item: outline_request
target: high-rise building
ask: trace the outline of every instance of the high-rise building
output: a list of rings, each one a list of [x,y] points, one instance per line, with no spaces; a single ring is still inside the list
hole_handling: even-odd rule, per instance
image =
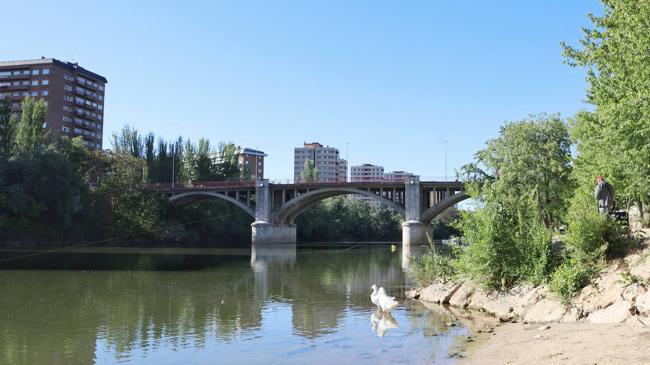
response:
[[[240,179],[245,179],[247,178],[253,180],[264,178],[264,158],[268,156],[262,151],[249,148],[242,148],[241,146],[237,146],[234,153],[240,172]],[[222,161],[222,156],[221,152],[217,152],[209,155],[216,164]]]
[[[48,107],[45,126],[50,132],[51,136],[56,139],[62,136],[76,137],[81,135],[87,147],[94,149],[102,149],[104,111],[104,102],[106,78],[81,67],[77,63],[65,62],[50,58],[42,58],[33,60],[0,62],[0,99],[10,98],[12,102],[12,110],[18,117],[21,111],[21,102],[27,96],[44,99]]]
[[[339,159],[339,150],[333,147],[325,146],[317,142],[309,143],[304,142],[303,147],[294,148],[294,181],[299,182],[301,179],[301,175],[306,161],[311,160],[317,170],[319,182],[346,182],[347,161]]]
[[[249,148],[243,148],[238,146],[236,153],[240,170],[242,174],[243,179],[247,174],[251,179],[255,180],[264,178],[264,158],[268,156],[262,151]]]
[[[351,167],[351,171],[350,182],[382,182],[384,178],[384,168],[381,166],[370,164],[364,164],[360,165]]]

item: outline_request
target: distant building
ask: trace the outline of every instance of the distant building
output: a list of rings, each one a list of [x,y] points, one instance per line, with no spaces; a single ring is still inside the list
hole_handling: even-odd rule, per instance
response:
[[[0,99],[9,98],[12,102],[12,110],[17,117],[21,112],[21,102],[27,95],[39,99],[43,99],[47,102],[48,108],[45,125],[54,139],[64,136],[74,137],[81,136],[86,146],[92,149],[101,149],[102,145],[104,114],[104,101],[106,78],[81,67],[77,63],[65,62],[50,58],[43,58],[34,60],[14,61],[0,61]]]
[[[306,161],[311,160],[317,170],[319,182],[345,182],[347,173],[347,161],[339,159],[339,150],[333,147],[323,145],[317,142],[308,143],[304,142],[303,147],[298,147],[294,149],[294,181],[299,182],[301,179],[301,175]]]
[[[237,154],[239,167],[242,174],[243,179],[245,175],[249,175],[252,180],[263,179],[264,177],[264,160],[267,156],[264,152],[257,150],[249,148],[242,148],[238,146],[237,149]]]
[[[364,164],[356,166],[352,166],[351,169],[350,182],[382,182],[384,179],[384,168],[381,166],[370,164]]]
[[[406,182],[408,178],[414,176],[413,174],[405,171],[393,171],[384,174],[384,181],[387,182]]]
[[[240,179],[247,179],[255,180],[264,178],[264,159],[268,155],[261,151],[249,148],[243,148],[240,146],[236,146],[235,155],[237,159],[240,172]],[[221,160],[221,154],[218,152],[211,155],[210,157],[217,163]]]

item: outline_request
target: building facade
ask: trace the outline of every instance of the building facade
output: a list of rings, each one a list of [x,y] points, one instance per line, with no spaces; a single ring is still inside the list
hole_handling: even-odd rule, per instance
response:
[[[351,168],[350,182],[382,182],[384,178],[384,170],[383,166],[381,166],[370,164],[361,164],[363,165],[353,166]]]
[[[89,149],[101,149],[103,134],[105,86],[107,82],[106,78],[81,67],[77,63],[65,62],[50,58],[42,58],[33,60],[0,62],[0,99],[9,98],[12,102],[12,110],[16,116],[20,116],[22,100],[27,96],[45,100],[48,107],[45,126],[55,140],[62,136],[74,137],[81,136]]]
[[[241,178],[243,179],[247,177],[253,180],[262,179],[264,178],[264,160],[267,155],[261,151],[249,148],[243,148],[238,146],[236,151],[239,166],[241,173]]]
[[[409,177],[413,176],[413,174],[405,171],[393,171],[384,174],[384,180],[382,181],[389,182],[400,182],[405,183]]]
[[[333,147],[323,145],[317,142],[309,143],[304,142],[303,147],[294,148],[294,181],[298,182],[301,180],[301,176],[306,161],[311,160],[318,172],[318,182],[345,182],[347,174],[347,161],[339,158],[339,150]]]

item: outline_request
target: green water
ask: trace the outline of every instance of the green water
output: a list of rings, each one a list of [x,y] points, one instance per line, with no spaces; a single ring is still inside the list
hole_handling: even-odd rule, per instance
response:
[[[410,285],[404,269],[408,264],[399,251],[392,253],[387,246],[330,249],[168,250],[89,249],[82,252],[53,253],[0,262],[0,364],[349,364],[408,364],[451,363],[446,352],[456,337],[468,333],[463,327],[446,328],[451,318],[430,312],[417,303],[404,299],[404,292]],[[378,315],[369,300],[370,286],[374,283],[382,285],[401,302],[390,317]],[[23,252],[0,252],[0,260],[27,254]]]

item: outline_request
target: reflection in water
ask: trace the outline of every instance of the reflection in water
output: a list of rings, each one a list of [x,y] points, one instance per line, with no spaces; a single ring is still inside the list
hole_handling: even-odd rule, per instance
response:
[[[383,337],[388,329],[394,329],[398,327],[398,323],[393,317],[390,312],[385,312],[379,309],[371,314],[371,325],[372,329],[376,332],[379,337]]]
[[[403,245],[401,251],[401,267],[404,272],[407,273],[411,270],[411,263],[413,259],[419,257],[427,251],[428,245]]]
[[[400,362],[422,363],[431,356],[430,349],[441,336],[429,337],[448,331],[440,317],[412,304],[398,307],[393,316],[382,316],[373,327],[381,340],[367,330],[367,318],[375,308],[368,299],[368,288],[371,283],[379,283],[402,299],[406,284],[405,277],[400,267],[400,257],[385,247],[348,250],[306,250],[254,247],[251,251],[221,250],[169,252],[165,251],[146,255],[127,250],[95,251],[37,256],[0,268],[0,364],[113,364],[117,362],[130,362],[140,364],[214,362],[232,364],[248,364],[263,360],[273,363],[317,363],[327,356],[328,362],[355,363],[374,363],[379,355]],[[397,319],[409,325],[397,329]],[[391,351],[386,355],[382,349],[390,345]],[[450,331],[465,331],[457,326]]]

